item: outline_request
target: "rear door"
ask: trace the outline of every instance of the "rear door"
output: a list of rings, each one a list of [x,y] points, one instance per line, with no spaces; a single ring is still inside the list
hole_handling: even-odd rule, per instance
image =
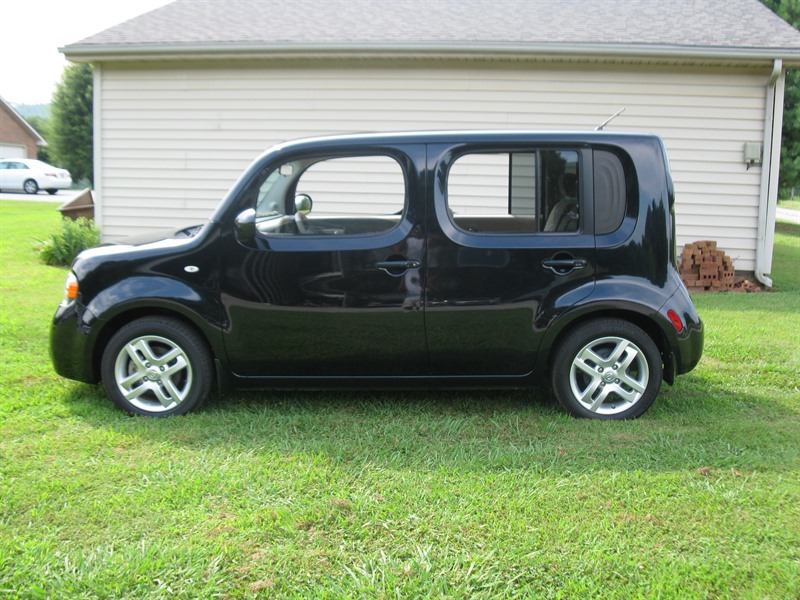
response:
[[[517,144],[512,145],[482,144],[429,147],[429,163],[436,163],[432,197],[434,209],[428,221],[429,235],[426,281],[426,320],[429,352],[433,373],[443,376],[524,376],[532,371],[543,333],[558,313],[591,293],[595,279],[595,248],[593,230],[591,152],[587,147]]]

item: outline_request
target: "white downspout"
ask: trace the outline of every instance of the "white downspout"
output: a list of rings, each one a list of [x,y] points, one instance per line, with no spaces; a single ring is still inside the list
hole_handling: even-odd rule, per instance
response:
[[[772,257],[774,242],[775,218],[777,202],[784,92],[785,76],[781,59],[775,59],[772,72],[767,83],[766,94],[764,141],[758,217],[758,234],[755,261],[755,276],[758,281],[769,287],[774,284],[768,275],[772,268]]]

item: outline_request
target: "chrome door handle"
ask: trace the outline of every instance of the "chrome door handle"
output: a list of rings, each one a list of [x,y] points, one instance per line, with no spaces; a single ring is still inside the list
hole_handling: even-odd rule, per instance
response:
[[[402,276],[407,270],[419,268],[421,264],[419,260],[409,259],[403,259],[401,260],[389,260],[377,262],[375,266],[379,269],[384,271],[388,274],[394,276]]]
[[[552,271],[558,275],[564,275],[574,270],[582,269],[587,267],[588,263],[585,259],[575,258],[569,259],[547,259],[542,261],[542,266]]]

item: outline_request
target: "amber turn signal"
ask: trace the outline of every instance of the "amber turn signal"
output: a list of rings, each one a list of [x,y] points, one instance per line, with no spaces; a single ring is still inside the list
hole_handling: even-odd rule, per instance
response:
[[[70,273],[67,278],[65,284],[65,296],[67,300],[72,300],[76,299],[78,295],[79,287],[77,278],[74,273]]]

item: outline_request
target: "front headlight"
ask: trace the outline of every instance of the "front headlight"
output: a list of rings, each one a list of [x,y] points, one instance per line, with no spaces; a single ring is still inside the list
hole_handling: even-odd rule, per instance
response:
[[[75,300],[78,296],[79,288],[78,280],[76,276],[73,272],[70,272],[66,279],[65,284],[65,295],[62,304],[66,305]]]

